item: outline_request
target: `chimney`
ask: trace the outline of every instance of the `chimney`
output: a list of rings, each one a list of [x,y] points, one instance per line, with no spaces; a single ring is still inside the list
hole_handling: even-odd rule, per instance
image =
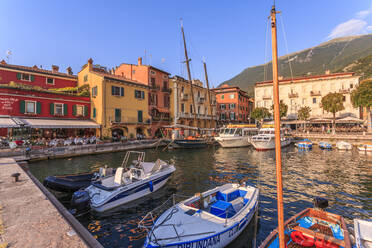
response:
[[[72,69],[73,68],[69,67],[66,69],[67,73],[67,74],[72,75],[73,75]]]
[[[4,65],[6,65],[7,64],[5,60],[3,59],[0,63]]]
[[[36,70],[37,68],[38,70],[38,68],[35,64],[32,68]]]
[[[55,72],[53,73],[58,72],[59,68],[59,66],[53,65],[52,66],[52,72]]]
[[[138,65],[142,65],[142,57],[139,57],[138,60]]]
[[[325,73],[327,75],[331,74],[330,73],[330,70],[326,70]]]
[[[93,59],[91,58],[89,59],[88,60],[88,64],[87,62],[88,66],[90,72],[91,71],[93,67]]]

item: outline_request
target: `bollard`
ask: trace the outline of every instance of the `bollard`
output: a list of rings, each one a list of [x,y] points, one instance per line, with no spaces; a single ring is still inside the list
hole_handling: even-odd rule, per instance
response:
[[[15,178],[15,182],[18,182],[19,180],[19,176],[22,174],[18,173],[14,173],[10,176]]]

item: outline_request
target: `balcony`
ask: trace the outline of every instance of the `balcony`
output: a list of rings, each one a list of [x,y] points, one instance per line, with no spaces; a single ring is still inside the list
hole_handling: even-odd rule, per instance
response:
[[[272,98],[272,96],[266,95],[265,97],[265,94],[262,98],[264,99],[262,100],[271,100]]]
[[[297,98],[298,97],[298,93],[297,93],[291,92],[293,93],[289,93],[288,96],[290,98]]]
[[[203,104],[205,102],[205,98],[203,97],[197,97],[197,103],[199,104]]]
[[[319,91],[311,91],[310,94],[312,96],[321,96],[321,92]]]
[[[137,117],[128,117],[114,120],[116,119],[113,117],[109,117],[111,125],[113,126],[133,124],[150,124],[152,120],[143,118],[143,121],[141,122],[139,122]]]
[[[160,90],[160,86],[153,84],[151,85],[150,86],[150,90],[155,91],[156,91]]]
[[[161,121],[169,122],[172,121],[172,118],[168,116],[169,117],[156,116],[152,116],[152,121],[156,122]]]
[[[182,93],[181,92],[181,97],[180,97],[182,101],[187,101],[188,99],[188,94]]]
[[[172,91],[173,90],[167,87],[163,87],[162,90],[162,92],[167,93],[171,93]]]
[[[192,118],[195,116],[192,114],[180,112],[178,115],[179,118]]]
[[[350,93],[350,89],[339,89],[339,93],[344,94],[349,94]]]

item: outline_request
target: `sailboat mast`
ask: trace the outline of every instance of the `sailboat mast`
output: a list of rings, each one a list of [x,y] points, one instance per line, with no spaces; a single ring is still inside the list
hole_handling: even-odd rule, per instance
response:
[[[189,62],[192,60],[188,58],[188,55],[187,50],[185,36],[184,34],[183,23],[181,19],[181,28],[183,39],[184,46],[184,50],[185,56],[188,75],[188,79],[189,79],[191,93],[193,106],[194,118],[194,122],[195,126],[197,126],[196,119],[196,113],[195,102],[194,98],[193,87],[191,75],[189,64]]]
[[[203,61],[205,76],[206,83],[207,87],[208,94],[206,95],[208,95],[208,99],[210,111],[211,119],[211,125],[213,122],[213,111],[211,103],[211,96],[209,86],[209,82],[207,72],[206,62],[204,61]]]
[[[285,248],[284,224],[283,207],[283,195],[282,174],[281,151],[280,123],[279,102],[279,92],[278,69],[277,41],[276,15],[275,4],[271,10],[271,23],[272,45],[272,56],[273,78],[273,89],[274,111],[274,116],[275,138],[275,152],[276,170],[277,192],[277,202],[278,220],[278,224],[279,242],[280,248]]]

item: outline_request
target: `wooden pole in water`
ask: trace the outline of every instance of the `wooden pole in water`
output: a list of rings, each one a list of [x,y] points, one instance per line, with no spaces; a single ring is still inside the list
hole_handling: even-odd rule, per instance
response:
[[[271,11],[271,23],[272,45],[272,56],[273,78],[274,118],[275,136],[275,152],[276,164],[277,198],[278,224],[279,244],[281,248],[285,248],[284,224],[283,207],[283,198],[282,175],[281,152],[280,122],[279,99],[279,92],[278,69],[277,44],[276,16],[275,4]]]
[[[187,47],[186,48],[186,43],[183,26],[183,22],[181,18],[181,28],[183,39],[184,46],[184,50],[185,56],[188,75],[189,82],[190,84],[190,88],[191,92],[192,100],[193,105],[192,105],[194,117],[194,124],[197,128],[196,116],[195,99],[194,101],[193,87],[191,75],[189,64],[189,62],[192,60],[188,58]],[[192,114],[191,112],[190,114]]]

